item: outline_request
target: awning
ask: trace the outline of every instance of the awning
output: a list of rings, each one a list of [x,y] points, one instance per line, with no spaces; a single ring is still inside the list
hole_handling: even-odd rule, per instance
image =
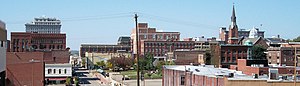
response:
[[[66,78],[46,78],[46,80],[49,79],[50,81],[57,80],[61,80],[59,81],[66,80]]]

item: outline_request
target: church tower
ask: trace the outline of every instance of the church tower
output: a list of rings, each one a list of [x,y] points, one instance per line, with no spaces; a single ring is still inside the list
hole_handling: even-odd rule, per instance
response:
[[[238,36],[239,38],[238,33],[238,27],[236,23],[235,9],[233,4],[233,9],[231,19],[231,26],[230,24],[229,28],[228,43],[231,44],[238,44]]]

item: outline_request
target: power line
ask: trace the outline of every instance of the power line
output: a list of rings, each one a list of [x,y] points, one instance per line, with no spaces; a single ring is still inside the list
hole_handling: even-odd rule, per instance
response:
[[[142,17],[147,19],[156,20],[169,23],[178,24],[186,26],[190,26],[199,28],[202,27],[210,27],[206,29],[215,30],[219,30],[217,29],[213,29],[211,28],[215,28],[219,26],[216,26],[204,24],[197,23],[185,21],[176,19],[168,18],[154,15],[150,14],[143,13],[139,13],[142,14]]]

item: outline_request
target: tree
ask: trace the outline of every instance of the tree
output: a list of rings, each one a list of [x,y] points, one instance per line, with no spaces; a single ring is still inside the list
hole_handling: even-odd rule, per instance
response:
[[[82,58],[82,62],[81,62],[83,67],[85,68],[86,63],[86,59],[84,58]]]
[[[292,40],[294,42],[300,42],[300,36],[298,36],[298,37]]]
[[[261,46],[253,46],[252,49],[252,59],[266,59],[266,54],[264,52],[267,50]]]
[[[165,66],[166,62],[164,61],[159,61],[156,67],[157,71],[158,69],[158,74],[161,75],[162,69],[164,64]]]
[[[131,67],[133,64],[133,59],[131,58],[126,58],[126,57],[122,55],[122,56],[117,57],[113,57],[109,60],[107,61],[109,62],[113,64],[115,65],[113,66],[117,66],[123,68]]]
[[[146,54],[144,57],[139,59],[139,66],[140,70],[146,70],[150,71],[155,69],[154,65],[153,64],[154,60],[155,60],[152,54]]]
[[[112,63],[110,62],[106,62],[106,67],[112,69],[113,67]]]
[[[66,80],[65,84],[66,86],[70,86],[72,84],[71,81],[71,77],[67,77]]]
[[[206,52],[205,55],[205,63],[206,65],[210,65],[211,63],[211,54],[208,52]]]
[[[96,62],[97,66],[102,67],[106,66],[105,65],[105,62],[103,61],[99,61],[101,62]]]

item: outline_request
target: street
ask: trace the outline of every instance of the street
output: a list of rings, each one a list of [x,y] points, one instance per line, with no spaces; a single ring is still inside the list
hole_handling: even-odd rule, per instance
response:
[[[82,69],[78,69],[76,70],[75,71],[77,76],[79,76],[80,85],[83,86],[110,86],[108,85],[101,84],[100,79],[95,76],[91,74],[93,73],[89,73],[89,70]]]

